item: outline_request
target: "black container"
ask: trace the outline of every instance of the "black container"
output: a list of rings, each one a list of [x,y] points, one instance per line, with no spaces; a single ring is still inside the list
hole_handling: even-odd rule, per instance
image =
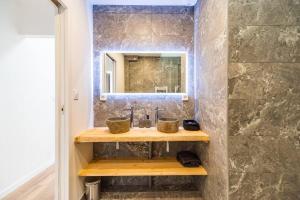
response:
[[[196,131],[200,130],[200,126],[198,122],[194,120],[183,120],[183,127],[185,130],[192,131]]]

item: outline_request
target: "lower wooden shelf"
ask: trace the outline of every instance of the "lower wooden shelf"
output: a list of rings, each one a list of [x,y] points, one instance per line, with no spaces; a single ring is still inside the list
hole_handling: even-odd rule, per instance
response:
[[[163,158],[165,159],[145,160],[136,160],[132,159],[124,160],[99,160],[90,162],[87,167],[79,171],[79,176],[203,176],[207,175],[207,171],[201,166],[194,168],[188,168],[184,167],[174,158]]]

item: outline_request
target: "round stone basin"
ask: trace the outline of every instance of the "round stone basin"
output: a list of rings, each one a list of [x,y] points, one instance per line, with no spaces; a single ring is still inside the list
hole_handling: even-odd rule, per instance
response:
[[[161,118],[158,120],[157,127],[158,131],[165,133],[174,133],[178,132],[179,128],[179,120],[174,118]]]
[[[129,131],[130,129],[130,120],[129,118],[121,117],[117,117],[113,118],[108,118],[106,121],[106,123],[111,133],[116,134],[125,133]]]

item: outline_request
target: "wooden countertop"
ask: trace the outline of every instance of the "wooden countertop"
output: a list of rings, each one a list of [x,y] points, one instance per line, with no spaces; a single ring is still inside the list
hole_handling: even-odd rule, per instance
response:
[[[105,142],[152,142],[157,142],[161,141],[170,142],[186,142],[190,141],[209,142],[209,136],[205,133],[201,131],[187,131],[182,128],[179,129],[179,132],[175,133],[164,133],[157,131],[156,127],[148,128],[132,128],[129,132],[120,134],[114,134],[110,133],[107,127],[103,127],[101,128],[96,128],[83,131],[77,136],[75,138],[75,143],[82,143]]]

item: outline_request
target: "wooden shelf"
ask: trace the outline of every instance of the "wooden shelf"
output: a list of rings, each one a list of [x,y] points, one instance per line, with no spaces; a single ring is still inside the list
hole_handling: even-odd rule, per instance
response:
[[[130,160],[132,159],[124,160],[100,160],[91,162],[85,169],[80,170],[79,176],[187,176],[191,175],[196,176],[206,176],[207,174],[206,170],[202,166],[194,168],[188,168],[184,167],[174,158],[164,158],[166,159],[146,160]]]
[[[209,142],[209,136],[205,133],[201,131],[187,131],[182,128],[181,127],[178,133],[173,133],[169,134],[160,132],[154,127],[149,129],[144,128],[132,128],[129,132],[120,134],[111,134],[106,126],[105,128],[98,128],[87,130],[82,132],[77,136],[75,138],[75,143],[100,142],[152,142],[150,141],[157,142],[161,141],[176,142],[181,142],[196,141]]]

